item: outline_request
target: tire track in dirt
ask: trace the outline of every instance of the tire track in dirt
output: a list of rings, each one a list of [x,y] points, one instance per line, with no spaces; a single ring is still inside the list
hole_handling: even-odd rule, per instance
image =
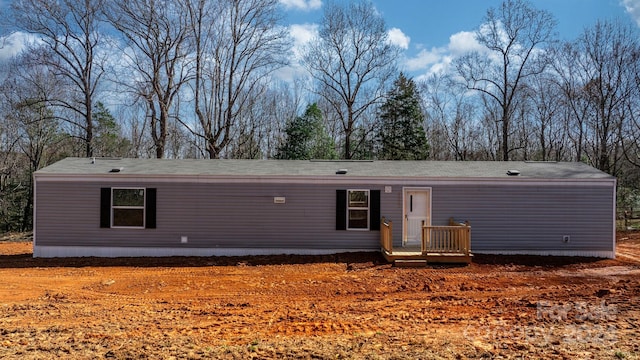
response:
[[[640,233],[619,232],[617,235],[616,254],[616,258],[618,259],[636,264],[640,264]]]
[[[640,265],[640,253],[635,249],[628,246],[618,246],[617,252],[616,253],[616,257],[617,259],[633,263],[634,264]]]
[[[610,358],[614,349],[629,358],[640,352],[637,343],[638,322],[640,318],[640,265],[623,256],[616,260],[503,257],[486,257],[467,267],[433,267],[417,269],[401,269],[377,263],[367,254],[349,258],[349,264],[335,260],[302,262],[283,257],[281,263],[253,265],[255,260],[225,260],[223,265],[212,259],[152,259],[154,265],[145,264],[144,260],[72,259],[67,267],[63,259],[42,261],[11,257],[0,270],[0,357],[25,359],[46,358],[286,358],[390,358],[391,354],[403,358]],[[640,237],[618,242],[621,255],[636,257],[640,254]],[[609,329],[615,337],[615,344],[597,342],[600,329]],[[550,316],[540,315],[545,305],[551,309]],[[548,331],[530,334],[527,330]],[[0,243],[0,260],[4,251]]]

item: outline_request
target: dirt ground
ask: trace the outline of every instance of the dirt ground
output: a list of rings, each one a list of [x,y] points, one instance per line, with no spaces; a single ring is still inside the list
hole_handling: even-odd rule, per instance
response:
[[[441,266],[422,268],[393,268],[376,253],[343,254],[332,256],[275,256],[227,258],[32,259],[30,242],[14,236],[0,241],[0,358],[19,359],[69,358],[74,359],[169,359],[245,359],[249,358],[366,359],[463,359],[467,358],[634,359],[640,358],[640,233],[619,233],[616,260],[514,256],[508,257],[476,255],[471,266]]]

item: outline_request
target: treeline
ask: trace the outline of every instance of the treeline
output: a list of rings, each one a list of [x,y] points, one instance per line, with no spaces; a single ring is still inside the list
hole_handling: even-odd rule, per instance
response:
[[[508,0],[487,12],[474,37],[481,46],[455,58],[428,78],[412,79],[400,72],[401,50],[390,42],[384,20],[371,3],[361,0],[345,4],[325,3],[316,38],[297,47],[283,24],[279,0],[192,0],[170,1],[126,0],[15,0],[6,18],[16,30],[35,35],[28,49],[2,65],[0,108],[0,231],[18,231],[32,228],[32,172],[66,156],[168,157],[173,158],[386,159],[583,161],[619,178],[619,204],[627,208],[637,203],[640,180],[640,35],[637,27],[627,22],[603,20],[586,29],[573,41],[559,41],[555,32],[556,21],[550,13],[522,0]]]

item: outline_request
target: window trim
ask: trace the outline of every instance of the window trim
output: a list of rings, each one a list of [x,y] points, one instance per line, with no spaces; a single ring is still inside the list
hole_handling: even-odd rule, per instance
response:
[[[347,197],[346,206],[346,230],[351,231],[370,231],[371,203],[371,196],[370,189],[347,189],[346,192]],[[366,222],[367,225],[366,228],[351,228],[349,218],[350,210],[366,210],[367,215]],[[356,192],[361,191],[367,193],[367,207],[354,207],[350,206],[350,192]]]
[[[110,198],[110,228],[121,229],[146,229],[147,205],[147,187],[111,187]],[[118,226],[114,225],[114,209],[142,209],[142,226]],[[142,206],[118,206],[113,204],[114,194],[114,190],[144,190],[143,201]]]

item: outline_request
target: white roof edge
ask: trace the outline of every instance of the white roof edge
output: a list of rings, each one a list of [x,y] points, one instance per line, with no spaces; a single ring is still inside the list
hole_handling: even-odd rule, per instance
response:
[[[141,159],[101,160],[92,164],[90,159],[78,158],[67,158],[37,171],[35,176],[44,176],[50,174],[76,176],[93,176],[97,175],[112,176],[168,176],[177,178],[210,176],[227,178],[240,177],[255,177],[274,178],[284,177],[300,178],[333,177],[341,169],[346,168],[346,174],[340,175],[349,178],[415,178],[419,179],[430,178],[435,179],[444,178],[448,179],[469,178],[500,179],[509,177],[507,169],[514,168],[520,171],[518,178],[555,179],[589,179],[614,177],[583,163],[572,162],[562,163],[488,162],[422,161],[386,161],[338,162],[326,161],[318,162],[299,160],[247,160]],[[115,168],[122,169],[117,173],[110,172]]]
[[[355,176],[333,175],[327,176],[307,175],[217,175],[163,174],[154,175],[148,174],[125,174],[121,173],[107,174],[74,174],[40,173],[33,176],[44,181],[58,181],[123,182],[200,182],[207,183],[222,182],[255,183],[265,182],[278,183],[368,183],[372,184],[383,183],[388,185],[397,184],[426,183],[502,183],[506,184],[559,183],[569,184],[574,183],[616,183],[616,177],[604,178],[546,178],[512,177],[432,177],[410,176]]]

